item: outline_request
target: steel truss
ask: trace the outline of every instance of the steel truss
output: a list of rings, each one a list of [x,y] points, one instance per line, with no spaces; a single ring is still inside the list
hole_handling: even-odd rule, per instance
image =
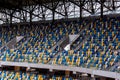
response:
[[[104,14],[115,12],[115,11],[118,12],[120,7],[120,0],[1,0],[0,3],[0,23],[7,23],[9,22],[11,24],[17,22],[28,22],[32,23],[32,21],[46,20],[51,19],[54,21],[54,19],[68,18],[72,18],[79,17],[81,21],[82,17],[90,15],[100,15],[101,17],[102,18]],[[22,4],[19,4],[20,3]]]

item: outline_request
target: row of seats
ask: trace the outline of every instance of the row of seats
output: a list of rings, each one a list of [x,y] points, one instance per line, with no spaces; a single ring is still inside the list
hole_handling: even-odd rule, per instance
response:
[[[16,37],[17,36],[28,36],[26,37],[32,36],[30,33],[35,31],[36,30],[35,26],[36,27],[42,30],[43,28],[42,29],[43,25],[37,25],[31,26],[27,25],[23,26],[24,25],[20,26],[12,26],[14,27],[5,26],[1,27],[0,38],[0,47],[5,45],[7,43],[12,39]],[[46,27],[45,25],[44,27]]]
[[[112,21],[108,23],[107,21],[105,22],[101,22],[98,20],[93,24],[92,22],[92,26],[91,24],[89,28],[84,30],[83,33],[86,35],[80,35],[80,36],[74,43],[71,47],[73,49],[75,49],[76,46],[82,42],[85,38],[85,37],[89,37],[88,36],[93,40],[96,41],[93,39],[100,40],[98,41],[103,43],[101,44],[105,43],[104,44],[110,43],[108,42],[113,39],[114,36],[116,40],[116,41],[120,41],[120,37],[119,39],[120,34],[118,30],[119,30],[119,26],[118,28],[119,24],[119,21],[114,22],[111,20]],[[110,25],[105,24],[107,23]]]
[[[6,51],[2,53],[4,54],[0,54],[1,57],[0,58],[1,61],[9,61],[18,62],[22,62],[37,63],[44,63],[44,64],[48,62],[50,59],[54,57],[54,55],[58,52],[54,51],[51,51],[53,52],[45,50],[41,51],[39,50],[35,50],[33,49],[27,52],[25,51],[27,50],[21,50],[23,51],[19,50],[15,50],[11,49],[10,50],[6,50]]]
[[[41,63],[39,62],[44,63],[46,63],[57,54],[58,50],[58,47],[56,47],[55,51],[51,51],[51,49],[58,41],[62,39],[63,36],[68,36],[70,34],[78,34],[83,26],[79,26],[78,21],[76,24],[76,21],[74,26],[72,22],[68,23],[70,22],[66,23],[64,23],[60,24],[60,23],[56,26],[59,26],[55,28],[52,30],[48,28],[50,27],[47,27],[42,29],[38,27],[32,28],[32,30],[31,29],[27,29],[32,31],[29,31],[31,32],[27,33],[26,28],[25,30],[26,34],[29,34],[28,36],[30,36],[30,40],[27,42],[22,44],[22,47],[18,50],[12,50],[14,51],[7,49],[9,50],[7,50],[2,54],[0,59],[6,61],[15,61],[26,62]],[[81,25],[86,25],[85,21],[84,24]],[[16,46],[20,45],[18,44],[20,43],[16,44]],[[45,30],[48,29],[49,29],[49,31]]]
[[[89,38],[80,46],[78,51],[72,50],[68,51],[64,51],[57,56],[57,57],[53,59],[52,64],[66,65],[77,66],[90,68],[103,69],[109,69],[107,68],[111,67],[120,60],[120,55],[117,51],[117,53],[112,51],[113,50],[119,50],[120,48],[120,39],[119,26],[120,22],[118,21],[113,20],[115,19],[111,19],[110,22],[107,22],[108,23],[110,24],[106,25],[106,22],[100,22],[102,21],[96,20],[98,21],[94,22],[93,26],[91,26],[84,32],[87,36],[89,33],[90,38]],[[82,40],[81,37],[74,43],[74,46],[72,46],[72,49],[74,49],[76,45],[77,45],[82,42],[80,41]]]
[[[120,48],[120,34],[119,29],[120,31],[119,25],[120,27],[120,23],[118,20],[114,19],[106,20],[102,21],[98,19],[93,22],[91,22],[91,25],[87,28],[84,29],[83,27],[84,27],[89,23],[86,21],[81,23],[79,22],[68,22],[58,23],[56,28],[51,29],[50,27],[46,26],[41,28],[37,26],[38,27],[34,27],[26,28],[22,31],[26,33],[20,33],[21,29],[17,32],[16,30],[15,32],[20,35],[25,35],[31,38],[30,39],[28,42],[22,44],[21,48],[17,50],[10,50],[8,49],[0,54],[0,60],[5,61],[23,62],[38,63],[42,63],[46,64],[47,63],[53,58],[52,64],[67,65],[76,66],[80,66],[89,68],[106,69],[107,69],[112,66],[119,61],[120,57],[119,53],[118,52],[116,53],[111,50],[119,50]],[[82,33],[79,38],[73,43],[72,48],[73,50],[68,51],[64,51],[54,58],[54,57],[59,51],[57,46],[56,49],[52,51],[51,48],[56,45],[56,43],[60,41],[63,37],[63,36],[67,36],[70,34],[79,34],[80,32]],[[85,39],[86,39],[86,36],[90,36],[89,37],[84,43],[82,43],[78,50],[74,50],[77,46],[79,44]]]
[[[90,51],[88,51],[88,53],[73,51],[73,50],[71,51],[64,51],[59,55],[55,58],[54,59],[52,62],[53,65],[57,64],[60,65],[72,66],[76,66],[90,68],[103,69],[107,69],[109,67],[113,66],[116,61],[117,63],[120,58],[118,55],[114,54],[111,52],[110,52],[107,54],[98,54],[100,55],[95,54]]]
[[[54,75],[50,77],[52,78],[47,78],[47,75],[39,74],[32,73],[20,72],[6,71],[0,71],[0,76],[1,74],[0,79],[1,80],[75,80],[75,79],[71,77],[69,78],[67,78],[63,76],[56,76]]]

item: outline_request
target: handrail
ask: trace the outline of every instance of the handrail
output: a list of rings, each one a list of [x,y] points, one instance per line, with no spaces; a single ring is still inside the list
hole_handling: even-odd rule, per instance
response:
[[[58,41],[56,45],[51,48],[52,51],[63,42],[66,38],[66,36],[65,36],[60,40]]]
[[[75,37],[70,43],[70,45],[74,43],[80,36],[81,35],[77,34],[78,36]]]
[[[25,42],[23,44],[27,43],[31,38],[27,38]],[[23,45],[21,45],[16,48],[17,49],[18,49]]]
[[[90,36],[87,35],[85,39],[73,50],[78,50],[81,46],[84,42],[85,43]]]
[[[8,48],[7,45],[15,38],[12,39],[3,46],[0,48],[1,51],[5,46]]]

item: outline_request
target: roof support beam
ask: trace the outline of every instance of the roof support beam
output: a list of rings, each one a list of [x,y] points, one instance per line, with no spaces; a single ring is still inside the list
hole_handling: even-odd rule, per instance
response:
[[[10,16],[10,14],[2,10],[0,10],[0,13],[2,13]],[[13,15],[12,16],[12,17],[22,20],[24,20],[20,18]]]
[[[34,15],[36,17],[41,18],[43,17],[40,17],[40,16],[33,13],[31,14]],[[30,12],[24,9],[19,9],[26,12],[30,14]],[[17,10],[16,9],[16,11],[17,11]],[[19,10],[18,9],[18,11],[19,11]]]
[[[43,4],[41,5],[48,9],[52,11],[53,10],[49,7]],[[54,12],[63,16],[65,16],[65,15],[55,10]]]
[[[82,18],[82,11],[83,13],[82,8],[83,6],[81,0],[79,0],[80,4],[80,21]]]
[[[95,12],[94,7],[93,0],[89,0],[91,1],[91,9],[93,15]]]
[[[39,10],[40,12],[40,7],[41,7],[41,11],[43,11],[39,14],[42,14],[42,20],[45,20],[47,18],[45,17],[46,9],[45,11],[43,7],[44,6],[39,6]]]
[[[63,3],[65,11],[65,18],[68,18],[68,14],[66,5],[65,0],[63,2]]]
[[[38,1],[34,0],[34,2],[38,4],[38,3],[42,6],[43,6],[48,9],[52,11],[53,11],[53,9],[49,7],[42,3],[42,4]],[[65,16],[65,15],[55,10],[54,12],[63,16]]]
[[[116,1],[112,0],[112,9],[115,10],[115,2]]]
[[[69,0],[70,2],[78,6],[79,7],[81,6],[72,0]],[[91,14],[93,13],[87,9],[83,7],[81,8],[83,9]],[[82,0],[80,0],[80,1],[81,1]]]
[[[110,10],[110,11],[114,11],[112,9],[101,2],[101,0],[96,2],[100,3],[98,4],[102,4],[102,6]],[[102,1],[105,2],[104,0]]]
[[[101,0],[101,18],[103,18],[103,8],[104,2],[105,1]]]

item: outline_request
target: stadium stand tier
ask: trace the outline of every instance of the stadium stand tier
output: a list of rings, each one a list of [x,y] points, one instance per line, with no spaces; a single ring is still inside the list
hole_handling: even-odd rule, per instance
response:
[[[59,23],[56,25],[58,26],[53,29],[50,29],[49,30],[49,26],[45,26],[39,27],[38,26],[29,28],[27,27],[22,27],[22,28],[18,30],[17,27],[14,27],[14,31],[13,31],[10,29],[7,30],[7,28],[2,30],[2,43],[5,43],[9,41],[13,38],[18,35],[23,36],[29,36],[30,39],[25,43],[22,44],[18,43],[16,44],[21,46],[18,50],[10,49],[5,50],[1,55],[0,53],[0,60],[3,61],[23,62],[36,63],[41,63],[45,64],[49,62],[52,58],[51,64],[56,64],[69,66],[74,66],[92,68],[101,69],[105,69],[105,70],[111,67],[117,63],[120,59],[120,54],[119,52],[115,52],[112,50],[119,50],[120,48],[120,31],[119,33],[120,27],[120,21],[115,18],[111,18],[113,19],[108,19],[102,20],[98,19],[93,22],[84,21],[82,22],[71,22],[73,21]],[[63,51],[59,53],[59,50],[57,46],[56,49],[52,51],[51,48],[56,45],[58,41],[59,41],[65,36],[67,36],[71,34],[79,34],[80,32],[82,33],[78,39],[72,44],[72,50],[67,51],[63,50]],[[87,37],[85,36],[89,36],[86,41],[79,46],[79,44]],[[87,27],[87,28],[84,29],[84,27],[86,27],[86,24],[92,24]],[[76,50],[74,49],[78,46],[79,47],[78,50]],[[57,54],[59,54],[55,57],[53,57]],[[21,32],[22,30],[22,34]]]
[[[120,57],[120,52],[117,50],[120,50],[120,21],[116,18],[106,18],[104,19],[96,19],[93,21],[81,21],[83,22],[75,21],[61,22],[57,23],[56,21],[57,26],[51,29],[48,25],[37,26],[37,25],[29,27],[25,26],[19,27],[20,28],[14,27],[12,28],[2,27],[2,33],[0,36],[0,46],[3,47],[0,52],[0,61],[21,62],[35,63],[37,64],[41,63],[43,64],[58,65],[71,66],[87,68],[94,69],[109,71],[114,72],[120,72],[120,63],[119,65]],[[17,72],[5,71],[1,71],[0,74],[1,74],[0,79],[3,80],[7,79],[22,80],[42,80],[47,77],[45,76],[47,75],[43,75],[28,73]],[[71,49],[67,51],[65,50],[60,50],[60,46],[57,45],[59,41],[64,40],[62,39],[66,36],[73,35],[75,34],[79,34],[79,36],[71,45]],[[11,40],[17,36],[25,36],[26,38],[15,44],[16,49],[9,49],[5,44],[9,42]],[[71,78],[67,78],[60,76],[51,76],[53,77],[49,80],[75,80]],[[52,51],[52,49],[56,44],[57,46]]]
[[[0,80],[120,80],[120,0],[0,0]]]

